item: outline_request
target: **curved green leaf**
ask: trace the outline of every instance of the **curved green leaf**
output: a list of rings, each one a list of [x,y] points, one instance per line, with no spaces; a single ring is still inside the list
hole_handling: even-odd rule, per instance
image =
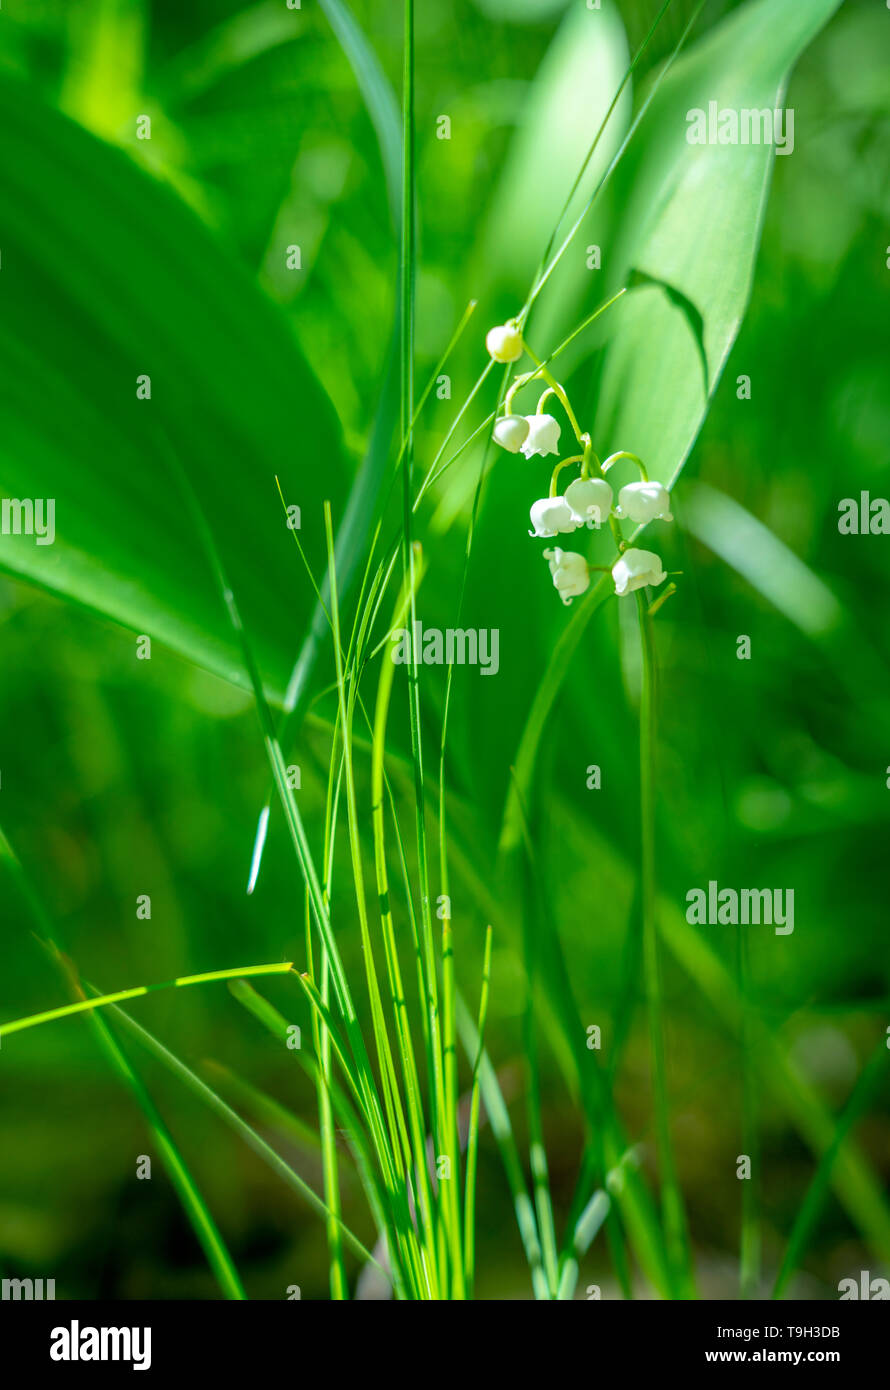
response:
[[[595,434],[604,452],[627,448],[645,459],[651,475],[667,483],[675,479],[692,448],[747,307],[774,157],[772,144],[689,143],[692,111],[719,113],[725,110],[770,112],[782,107],[790,69],[840,4],[838,0],[754,0],[737,11],[677,62],[655,97],[617,173],[614,191],[622,213],[606,264],[615,285],[626,284],[634,271],[647,282],[629,293],[616,316],[617,329],[606,350]],[[703,364],[690,304],[701,318],[705,360]]]
[[[347,484],[338,421],[284,321],[185,206],[129,159],[40,104],[28,88],[5,76],[0,82],[0,188],[5,209],[0,277],[0,400],[5,426],[0,444],[0,491],[6,498],[54,500],[54,543],[40,545],[33,534],[0,536],[0,566],[167,644],[227,679],[245,683],[240,657],[170,461],[175,454],[199,494],[255,644],[270,695],[280,697],[309,614],[311,594],[295,573],[293,551],[274,481],[278,473],[288,499],[301,508],[303,543],[320,568],[323,564],[322,498],[339,501]],[[150,398],[137,399],[138,378],[150,377]]]

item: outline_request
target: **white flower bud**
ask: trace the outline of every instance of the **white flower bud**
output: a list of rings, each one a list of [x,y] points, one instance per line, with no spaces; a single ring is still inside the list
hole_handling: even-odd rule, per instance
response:
[[[598,526],[604,523],[608,518],[611,510],[613,498],[612,490],[608,483],[601,479],[578,478],[569,485],[565,493],[565,499],[578,523],[582,524],[592,521]]]
[[[535,501],[530,510],[530,517],[533,529],[529,534],[539,537],[552,537],[560,533],[570,533],[576,530],[579,524],[567,502],[563,497],[550,497]]]
[[[510,325],[502,325],[491,328],[486,336],[486,347],[493,360],[500,363],[508,363],[515,362],[522,355],[523,349],[522,337],[519,329]]]
[[[655,519],[673,520],[670,510],[670,494],[661,482],[650,482],[638,481],[626,485],[619,490],[617,514],[639,524],[643,524]]]
[[[573,598],[584,593],[590,585],[590,579],[587,563],[582,555],[556,548],[542,552],[548,561],[554,584],[564,604],[569,605]]]
[[[529,433],[529,426],[525,417],[511,414],[499,418],[494,426],[493,435],[496,442],[511,453],[518,453]]]
[[[623,552],[612,568],[612,574],[615,584],[617,595],[623,596],[648,585],[659,585],[668,577],[663,569],[660,557],[653,553],[642,549],[630,548]]]
[[[561,428],[557,420],[549,414],[536,414],[525,417],[529,427],[528,435],[521,446],[522,453],[528,458],[537,455],[543,456],[558,453],[558,444]]]

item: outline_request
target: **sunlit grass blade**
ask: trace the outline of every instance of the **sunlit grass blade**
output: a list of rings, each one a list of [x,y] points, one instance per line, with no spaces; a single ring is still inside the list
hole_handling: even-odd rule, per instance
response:
[[[408,1110],[421,1209],[420,1213],[427,1235],[428,1258],[432,1262],[436,1257],[436,1211],[427,1160],[426,1128],[419,1079],[405,998],[391,908],[386,860],[384,799],[386,726],[395,670],[395,663],[385,654],[381,663],[373,725],[372,743],[371,796],[376,885],[389,981]],[[398,627],[410,607],[410,595],[403,590],[398,599],[392,625]],[[418,582],[422,575],[415,571]]]
[[[135,987],[108,994],[81,999],[76,1002],[5,1023],[0,1026],[0,1038],[49,1022],[77,1014],[102,1008],[162,990],[185,987],[248,976],[258,976],[289,973],[293,965],[288,962],[250,966],[207,972],[196,975],[179,977],[169,981]]]

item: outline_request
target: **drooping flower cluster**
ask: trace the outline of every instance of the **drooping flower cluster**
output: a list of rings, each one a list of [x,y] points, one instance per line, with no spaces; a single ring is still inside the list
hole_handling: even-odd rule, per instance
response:
[[[551,539],[584,528],[594,529],[609,523],[619,555],[610,568],[617,595],[623,596],[649,585],[660,586],[667,577],[659,557],[650,551],[629,546],[622,536],[619,521],[625,520],[642,527],[655,520],[672,521],[669,491],[659,482],[649,480],[642,461],[624,449],[610,456],[601,464],[593,450],[590,436],[581,432],[565,390],[541,362],[534,369],[515,378],[505,398],[504,413],[494,422],[493,437],[508,452],[527,457],[559,455],[560,423],[543,408],[552,395],[562,403],[582,452],[555,464],[548,495],[535,501],[530,508],[531,537]],[[544,550],[555,587],[566,605],[589,588],[591,571],[610,567],[590,565],[581,553],[554,548]],[[514,321],[490,330],[485,340],[490,356],[499,363],[514,363],[527,348],[519,325]],[[534,415],[513,414],[512,401],[518,389],[536,378],[547,384]],[[612,487],[606,476],[611,468],[624,459],[634,462],[642,477],[621,486],[616,504]],[[559,494],[558,477],[562,469],[579,464],[581,474]]]

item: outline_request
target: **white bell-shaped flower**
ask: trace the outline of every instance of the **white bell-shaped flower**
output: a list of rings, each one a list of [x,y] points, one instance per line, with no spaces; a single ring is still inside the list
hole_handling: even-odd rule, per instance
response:
[[[529,426],[526,417],[519,415],[509,414],[498,419],[494,427],[493,436],[496,442],[511,453],[518,453],[529,433]]]
[[[612,490],[608,483],[601,479],[578,478],[569,485],[565,493],[565,499],[579,524],[592,523],[598,526],[607,521],[611,510],[613,498]]]
[[[670,493],[659,481],[636,481],[623,486],[619,492],[617,514],[639,524],[644,524],[654,519],[673,520],[670,510]]]
[[[521,447],[522,453],[528,458],[537,455],[557,454],[561,428],[557,420],[549,414],[536,414],[525,417],[529,426],[528,434]]]
[[[582,555],[555,548],[542,552],[548,561],[554,584],[564,604],[569,605],[573,598],[584,593],[590,585],[590,578],[587,563]]]
[[[649,551],[636,548],[630,548],[623,552],[611,569],[617,595],[623,596],[648,585],[660,585],[667,576],[659,556]]]
[[[508,363],[515,362],[523,353],[523,344],[520,330],[513,325],[507,324],[491,328],[486,336],[486,347],[493,360],[500,363]]]
[[[529,534],[539,537],[549,538],[561,533],[570,533],[576,530],[579,524],[565,498],[561,497],[549,497],[535,501],[530,510],[530,517],[533,529]]]

